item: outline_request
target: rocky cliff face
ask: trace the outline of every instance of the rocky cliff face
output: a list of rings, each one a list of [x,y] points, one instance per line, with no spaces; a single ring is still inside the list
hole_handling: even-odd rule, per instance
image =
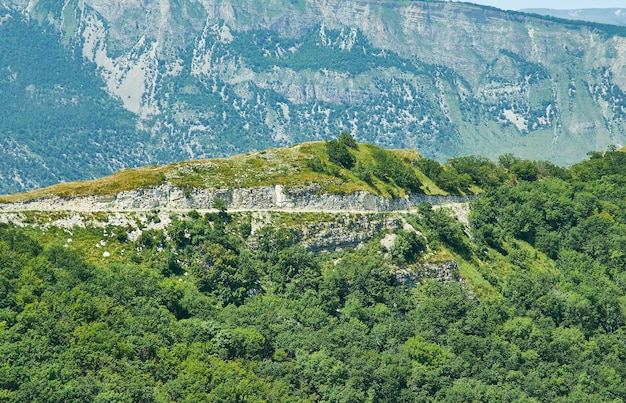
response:
[[[249,246],[256,249],[260,237],[267,236],[258,232],[262,228],[269,225],[284,229],[292,233],[300,245],[316,254],[348,248],[357,248],[382,233],[395,231],[402,227],[401,220],[394,215],[384,214],[337,212],[333,214],[314,214],[293,212],[289,213],[272,211],[230,213],[237,221],[249,217],[252,231],[248,239]],[[144,231],[168,229],[176,213],[165,210],[101,212],[89,211],[57,211],[53,213],[41,211],[4,212],[0,210],[0,224],[9,224],[23,227],[32,226],[46,230],[56,227],[65,229],[69,234],[75,228],[93,227],[110,229],[121,228],[126,229],[128,240],[137,241]],[[286,216],[293,216],[291,221],[297,224],[284,225],[282,218]]]
[[[357,192],[350,194],[341,194],[319,193],[320,187],[315,185],[294,189],[287,189],[280,185],[251,188],[225,189],[221,190],[187,189],[176,187],[168,183],[157,187],[121,192],[113,196],[89,196],[70,198],[54,197],[41,199],[20,203],[0,204],[0,211],[69,211],[86,212],[109,211],[146,211],[156,209],[176,211],[211,209],[216,199],[224,201],[229,211],[256,211],[265,210],[319,212],[386,212],[406,210],[425,202],[433,204],[468,201],[468,197],[411,195],[405,198],[388,199],[365,192]]]
[[[623,31],[582,23],[569,23],[457,2],[341,0],[259,0],[245,3],[231,0],[163,0],[155,1],[87,0],[58,2],[2,0],[7,18],[25,18],[54,28],[69,52],[96,68],[108,92],[136,116],[137,127],[148,134],[141,147],[148,160],[158,162],[219,155],[336,135],[339,130],[349,130],[360,140],[387,146],[419,148],[426,156],[440,159],[475,153],[492,157],[508,151],[523,157],[569,163],[580,160],[588,151],[625,143],[626,38]]]
[[[138,241],[145,231],[167,231],[174,218],[185,218],[190,209],[203,210],[208,209],[216,198],[226,201],[229,208],[230,219],[236,223],[247,222],[252,230],[246,241],[252,249],[257,248],[260,238],[267,236],[261,229],[267,226],[288,231],[305,249],[316,254],[351,248],[360,248],[374,238],[387,234],[381,244],[387,248],[392,248],[397,237],[394,233],[400,229],[415,231],[403,217],[404,210],[424,201],[434,204],[463,202],[466,198],[458,197],[422,196],[388,200],[362,192],[346,195],[318,194],[318,189],[311,187],[290,192],[281,186],[213,191],[195,190],[191,192],[167,184],[159,187],[119,193],[115,196],[40,199],[26,203],[0,204],[0,224],[37,227],[46,230],[53,228],[63,228],[70,237],[75,228],[106,228],[111,237],[123,230],[130,241]],[[429,279],[440,281],[464,281],[454,260],[434,263],[424,263],[395,266],[394,274],[399,283],[410,288]],[[107,254],[105,241],[95,245]]]
[[[124,230],[129,241],[138,241],[144,231],[167,230],[175,217],[184,218],[190,210],[210,210],[217,199],[224,201],[231,218],[239,223],[246,222],[251,226],[247,242],[251,248],[256,248],[261,237],[268,236],[261,229],[267,226],[288,231],[304,248],[316,254],[350,248],[360,248],[375,237],[388,234],[380,244],[391,249],[397,237],[394,233],[400,229],[415,231],[405,220],[403,213],[425,201],[439,207],[453,203],[457,206],[467,206],[468,197],[446,196],[409,195],[403,198],[387,199],[364,192],[345,194],[322,193],[319,184],[296,188],[286,188],[281,185],[247,188],[212,190],[180,188],[168,183],[155,187],[121,192],[112,196],[51,197],[24,202],[0,204],[0,224],[38,227],[45,230],[55,227],[64,228],[70,235],[75,227],[107,228],[111,234]],[[443,281],[463,281],[455,261],[413,264],[396,268],[394,274],[401,285],[411,288],[428,279]],[[95,247],[103,247],[103,253],[108,253],[103,242]],[[458,217],[458,211],[449,213]]]
[[[592,8],[576,9],[562,10],[543,8],[532,8],[528,9],[519,10],[524,12],[550,16],[560,18],[571,20],[581,20],[594,22],[604,24],[626,26],[626,8]]]

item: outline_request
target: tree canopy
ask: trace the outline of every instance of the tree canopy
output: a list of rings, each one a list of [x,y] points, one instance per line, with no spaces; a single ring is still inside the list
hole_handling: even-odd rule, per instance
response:
[[[491,167],[506,177],[497,183],[491,170],[474,169],[491,163],[470,159],[456,161],[456,171],[486,185],[486,194],[472,202],[469,227],[458,221],[449,212],[426,205],[402,217],[406,228],[384,232],[361,247],[314,255],[300,241],[302,223],[251,225],[250,216],[230,212],[176,215],[164,229],[145,229],[139,237],[107,226],[66,227],[0,224],[0,399],[10,402],[126,401],[245,402],[280,401],[294,402],[535,401],[626,401],[626,253],[626,187],[624,154],[615,151],[599,154],[568,169],[543,171],[514,183],[508,179],[517,163],[539,167],[538,163],[506,158]],[[453,260],[462,281],[428,274],[427,269]],[[31,214],[31,223],[48,222],[46,216]],[[385,247],[382,238],[389,235],[393,242]]]

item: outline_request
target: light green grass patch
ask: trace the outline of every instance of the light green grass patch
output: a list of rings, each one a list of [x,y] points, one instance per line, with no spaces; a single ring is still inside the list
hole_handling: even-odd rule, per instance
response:
[[[188,161],[161,166],[149,166],[124,170],[109,176],[93,180],[60,184],[24,193],[0,197],[0,203],[22,202],[50,197],[111,196],[120,192],[158,186],[167,182],[185,189],[197,188],[214,190],[232,188],[247,188],[264,186],[281,185],[288,187],[300,187],[317,183],[323,192],[345,194],[363,191],[387,198],[406,196],[406,191],[391,180],[383,180],[373,175],[371,183],[367,183],[357,177],[355,172],[333,164],[329,161],[325,142],[310,142],[283,148],[248,153],[227,158]],[[389,150],[405,164],[411,168],[423,185],[422,189],[426,194],[447,195],[414,165],[420,157],[419,151],[411,150]],[[358,164],[375,169],[373,153],[379,147],[369,144],[358,144],[357,149],[350,149]],[[310,160],[317,160],[322,164],[323,172],[315,172],[310,165]]]

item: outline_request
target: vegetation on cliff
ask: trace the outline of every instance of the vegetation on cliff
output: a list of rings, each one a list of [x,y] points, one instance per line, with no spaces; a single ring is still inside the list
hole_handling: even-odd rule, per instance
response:
[[[202,216],[195,212],[171,217],[169,225],[133,234],[122,226],[50,227],[48,213],[32,213],[27,227],[0,224],[0,399],[10,402],[133,401],[237,402],[287,401],[388,402],[439,401],[626,401],[626,275],[623,249],[626,226],[626,153],[596,153],[570,169],[545,169],[544,165],[504,156],[495,167],[507,179],[491,184],[480,199],[471,202],[470,229],[442,210],[426,205],[400,218],[410,225],[392,234],[381,234],[361,248],[313,255],[299,244],[300,231],[314,219],[345,220],[345,215],[284,216],[280,225],[270,221],[260,227],[250,214],[215,213]],[[418,276],[421,264],[455,260],[464,281],[434,281]],[[462,172],[483,184],[491,183],[492,170]],[[513,167],[529,174],[511,179]],[[325,153],[325,144],[309,146]],[[456,170],[475,160],[459,161]],[[160,216],[155,213],[149,220],[155,225]]]

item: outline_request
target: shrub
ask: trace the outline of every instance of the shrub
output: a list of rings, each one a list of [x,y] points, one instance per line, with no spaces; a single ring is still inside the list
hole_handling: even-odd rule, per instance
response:
[[[504,169],[488,159],[480,156],[465,156],[463,157],[453,158],[448,161],[448,164],[461,174],[467,174],[473,182],[484,189],[496,187],[506,181],[506,175]]]
[[[396,260],[402,263],[410,263],[415,261],[421,252],[422,253],[426,248],[426,244],[425,239],[417,234],[417,232],[400,230],[398,233],[390,252],[392,257]]]
[[[413,169],[408,166],[403,164],[401,160],[395,154],[380,148],[374,149],[372,154],[376,164],[375,174],[383,180],[388,181],[393,180],[395,184],[404,189],[414,192],[420,192],[420,188],[421,184]]]
[[[344,167],[344,168],[349,169],[353,167],[355,163],[355,158],[349,151],[347,146],[342,142],[338,140],[331,140],[326,142],[326,148],[329,160],[331,162]]]
[[[528,181],[536,181],[539,176],[539,170],[537,165],[534,161],[523,160],[514,163],[510,168],[511,173],[518,179]]]
[[[356,141],[352,135],[347,132],[343,131],[339,134],[338,140],[350,148],[357,149],[358,145]]]
[[[443,171],[443,167],[436,161],[426,158],[420,158],[415,164],[423,173],[434,181],[436,181],[436,179]]]
[[[227,209],[227,204],[225,200],[219,198],[215,198],[212,204],[212,208],[219,210],[222,213],[226,211]]]
[[[356,176],[361,180],[371,185],[373,184],[373,170],[371,167],[364,165],[360,162],[357,162],[356,166],[353,171]]]
[[[319,157],[316,156],[314,157],[306,160],[306,166],[314,172],[319,173],[324,173],[325,169],[324,164]]]

